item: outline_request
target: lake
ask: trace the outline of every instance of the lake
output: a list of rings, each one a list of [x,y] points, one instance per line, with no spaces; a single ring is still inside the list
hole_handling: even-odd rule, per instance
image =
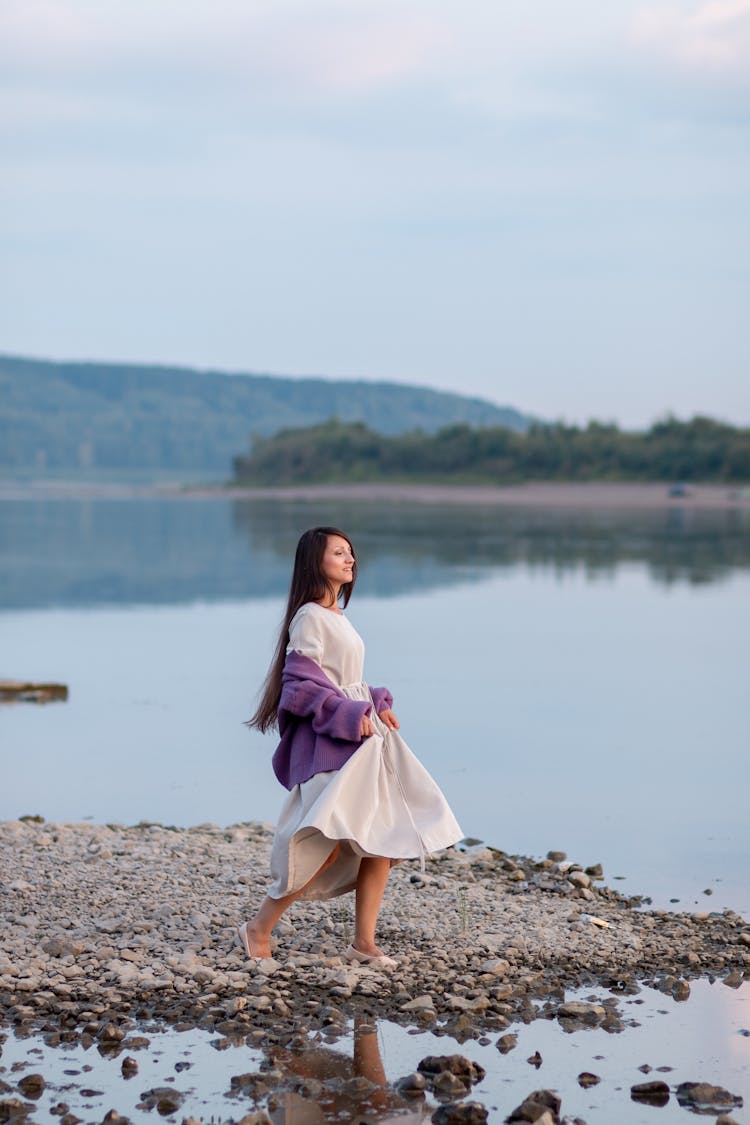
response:
[[[307,525],[332,522],[346,528],[358,549],[361,576],[347,614],[367,642],[367,680],[391,687],[405,738],[441,784],[465,832],[511,853],[541,856],[556,848],[582,864],[603,863],[606,881],[626,893],[648,895],[659,907],[750,910],[748,784],[748,642],[750,618],[750,511],[545,509],[284,500],[60,498],[0,501],[0,678],[66,681],[71,697],[65,704],[4,706],[0,711],[3,768],[0,820],[36,812],[50,820],[201,822],[274,821],[283,795],[269,768],[274,742],[244,728],[264,676],[283,609],[296,539]]]

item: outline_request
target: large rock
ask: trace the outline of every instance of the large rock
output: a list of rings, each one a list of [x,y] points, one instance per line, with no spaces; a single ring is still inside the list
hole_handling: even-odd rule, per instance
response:
[[[434,1125],[483,1125],[488,1119],[488,1110],[479,1102],[458,1102],[439,1107],[432,1116],[431,1120]]]
[[[568,1001],[559,1006],[556,1013],[559,1020],[575,1020],[590,1024],[599,1024],[606,1016],[606,1010],[603,1005],[574,1001]]]
[[[735,1095],[724,1088],[707,1083],[684,1082],[677,1087],[676,1096],[680,1106],[714,1110],[718,1112],[727,1109],[743,1106],[743,1098],[739,1095]]]
[[[459,1054],[445,1056],[426,1056],[418,1065],[418,1071],[432,1077],[447,1072],[456,1076],[471,1085],[478,1083],[484,1078],[486,1072],[481,1065]]]
[[[163,1116],[167,1116],[177,1111],[184,1100],[185,1095],[181,1092],[170,1087],[156,1087],[141,1093],[141,1104],[143,1108],[150,1109],[156,1108],[158,1113]]]
[[[520,1105],[516,1107],[506,1119],[507,1122],[522,1122],[537,1123],[537,1125],[550,1125],[559,1121],[559,1113],[561,1105],[561,1098],[555,1091],[543,1089],[535,1091],[528,1095]]]

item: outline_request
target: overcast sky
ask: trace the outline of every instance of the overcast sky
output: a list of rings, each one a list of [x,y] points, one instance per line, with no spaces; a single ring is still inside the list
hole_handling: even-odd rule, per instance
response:
[[[49,357],[171,362],[236,370],[396,380],[474,393],[548,418],[617,420],[623,426],[644,426],[670,410],[682,417],[701,412],[750,425],[750,0],[453,0],[259,0],[1,0],[0,19],[0,351]]]

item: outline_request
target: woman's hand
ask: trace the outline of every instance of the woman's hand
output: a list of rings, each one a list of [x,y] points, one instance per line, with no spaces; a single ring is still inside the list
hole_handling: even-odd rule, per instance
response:
[[[400,726],[399,722],[392,710],[387,709],[379,713],[379,718],[389,730],[397,730]]]
[[[360,724],[360,741],[368,738],[374,734],[374,728],[371,720],[368,715],[363,715]]]

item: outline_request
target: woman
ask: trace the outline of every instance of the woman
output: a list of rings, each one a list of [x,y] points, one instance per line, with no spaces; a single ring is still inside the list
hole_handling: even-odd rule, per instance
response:
[[[282,810],[271,853],[272,886],[254,917],[240,926],[237,934],[249,958],[258,960],[271,955],[271,931],[286,909],[299,898],[327,899],[355,889],[355,930],[353,943],[342,954],[349,961],[391,968],[397,963],[382,952],[375,942],[375,927],[390,867],[397,860],[424,856],[457,842],[463,835],[438,787],[401,739],[390,693],[384,688],[370,688],[363,680],[364,644],[344,614],[357,577],[356,557],[348,537],[336,527],[316,527],[304,532],[298,543],[284,624],[258,709],[247,725],[265,731],[277,725],[281,737],[272,762],[277,777],[290,792]]]

